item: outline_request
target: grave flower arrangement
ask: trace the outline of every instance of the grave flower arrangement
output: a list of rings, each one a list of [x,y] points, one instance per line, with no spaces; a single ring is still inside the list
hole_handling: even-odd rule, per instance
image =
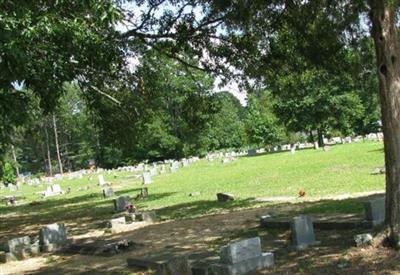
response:
[[[132,204],[127,204],[129,205],[126,205],[125,209],[126,209],[128,213],[134,213],[136,211],[136,207]]]

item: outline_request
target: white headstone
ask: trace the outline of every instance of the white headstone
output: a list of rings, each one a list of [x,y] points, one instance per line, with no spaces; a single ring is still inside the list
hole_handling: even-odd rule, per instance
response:
[[[98,175],[98,185],[100,185],[101,186],[106,184],[105,179],[104,181],[104,176],[102,175]]]

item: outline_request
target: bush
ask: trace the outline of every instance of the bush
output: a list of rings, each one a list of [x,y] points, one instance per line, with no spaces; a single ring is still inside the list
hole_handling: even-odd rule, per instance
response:
[[[3,168],[3,181],[6,186],[9,184],[15,184],[16,182],[16,177],[14,169],[11,163],[7,162],[6,162]]]

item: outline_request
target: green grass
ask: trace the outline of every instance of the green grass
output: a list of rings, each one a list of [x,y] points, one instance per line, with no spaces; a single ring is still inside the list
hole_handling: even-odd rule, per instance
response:
[[[224,164],[219,161],[210,162],[203,160],[185,168],[180,168],[176,173],[160,175],[153,178],[154,182],[149,187],[149,198],[134,202],[141,209],[157,209],[159,215],[166,219],[191,217],[233,209],[257,207],[261,204],[254,202],[254,198],[280,196],[296,197],[300,189],[304,190],[307,198],[380,190],[384,189],[384,175],[373,176],[369,173],[376,167],[384,165],[382,143],[366,142],[334,146],[330,151],[302,150],[293,155],[287,152],[240,158],[236,161]],[[25,197],[17,207],[0,206],[1,223],[0,228],[4,233],[11,232],[14,227],[23,227],[29,224],[37,224],[63,221],[79,224],[88,224],[110,216],[112,212],[112,199],[103,199],[101,195],[101,187],[97,186],[97,174],[91,179],[87,175],[83,179],[69,180],[65,179],[59,182],[64,190],[71,186],[71,193],[42,200],[37,192],[45,190],[45,184],[37,187],[25,185],[16,194],[4,189],[0,190],[0,196],[15,194]],[[129,195],[133,197],[140,192],[141,180],[134,179],[133,173],[123,172],[116,172],[109,175],[104,173],[107,182],[111,182],[116,195]],[[329,204],[311,208],[310,213],[353,212],[363,211],[359,204],[353,202],[343,203],[333,202]],[[216,192],[228,192],[234,194],[237,200],[227,203],[217,203]],[[32,201],[40,201],[41,205],[31,206],[26,204]],[[201,195],[193,197],[188,196],[193,192],[200,192]]]

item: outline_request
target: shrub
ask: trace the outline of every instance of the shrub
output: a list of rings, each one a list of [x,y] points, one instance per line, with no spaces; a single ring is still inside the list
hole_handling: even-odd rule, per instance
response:
[[[6,186],[9,184],[15,184],[16,182],[16,177],[14,169],[11,163],[7,162],[4,164],[3,171],[3,181]]]

